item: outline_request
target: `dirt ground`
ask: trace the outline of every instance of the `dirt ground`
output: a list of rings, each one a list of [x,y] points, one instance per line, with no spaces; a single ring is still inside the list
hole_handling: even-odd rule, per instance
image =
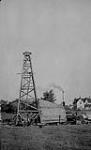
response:
[[[1,139],[0,143],[1,147],[1,150],[91,150],[91,125],[60,125],[58,126],[46,126],[42,128],[37,127],[39,126],[23,127],[4,126],[0,126],[1,130],[0,139]]]

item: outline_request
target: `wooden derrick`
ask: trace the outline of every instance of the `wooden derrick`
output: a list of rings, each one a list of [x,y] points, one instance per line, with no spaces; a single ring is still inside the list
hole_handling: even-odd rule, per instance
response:
[[[32,66],[31,57],[31,52],[24,52],[23,55],[24,55],[23,66],[21,75],[21,79],[20,88],[19,97],[17,109],[16,124],[17,125],[22,122],[24,122],[24,121],[28,123],[30,119],[31,124],[33,124],[38,115],[38,104],[36,92],[35,82],[34,79]],[[24,106],[22,109],[22,104],[24,104]],[[32,105],[33,104],[35,105]],[[30,115],[31,114],[33,115]]]

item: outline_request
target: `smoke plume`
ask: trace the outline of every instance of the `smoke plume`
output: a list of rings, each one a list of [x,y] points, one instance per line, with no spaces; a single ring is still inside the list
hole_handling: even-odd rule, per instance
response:
[[[53,83],[49,86],[55,88],[63,92],[64,92],[63,88],[60,86]]]

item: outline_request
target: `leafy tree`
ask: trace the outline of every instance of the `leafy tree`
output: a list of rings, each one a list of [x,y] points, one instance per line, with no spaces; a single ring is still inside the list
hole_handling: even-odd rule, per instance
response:
[[[54,95],[53,90],[49,90],[51,91],[47,91],[43,93],[43,100],[51,102],[53,102],[54,104],[55,100],[56,100]]]

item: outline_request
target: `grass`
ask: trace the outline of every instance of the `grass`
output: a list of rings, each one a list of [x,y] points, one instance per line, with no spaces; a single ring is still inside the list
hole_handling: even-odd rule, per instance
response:
[[[57,126],[46,126],[42,128],[36,127],[38,126],[25,127],[21,127],[5,126],[1,126],[1,132],[0,136],[1,142],[1,150],[91,150],[91,125],[72,125],[61,125]]]

